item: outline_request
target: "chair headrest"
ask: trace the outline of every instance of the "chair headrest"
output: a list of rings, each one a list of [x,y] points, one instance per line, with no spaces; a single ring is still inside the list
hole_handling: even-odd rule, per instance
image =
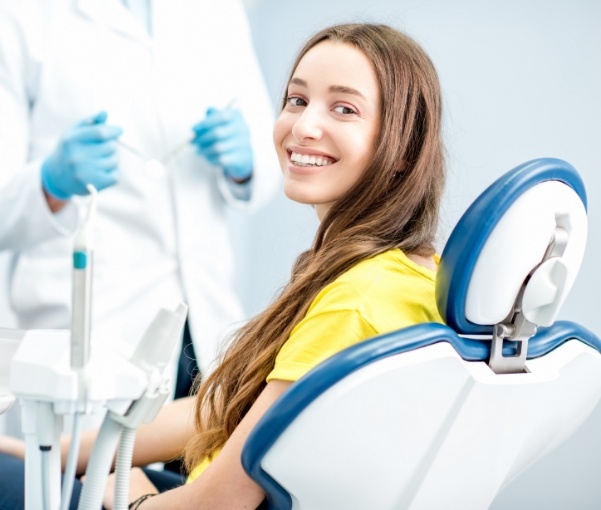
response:
[[[437,278],[436,293],[438,307],[442,317],[448,325],[460,334],[489,335],[495,326],[510,315],[518,298],[524,317],[536,326],[549,326],[554,322],[578,272],[584,253],[587,232],[586,193],[582,180],[575,169],[568,163],[558,159],[544,158],[525,163],[505,174],[484,191],[466,211],[451,234],[442,254]]]

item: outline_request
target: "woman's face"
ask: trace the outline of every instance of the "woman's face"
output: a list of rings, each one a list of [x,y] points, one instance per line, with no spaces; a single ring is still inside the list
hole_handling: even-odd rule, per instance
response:
[[[321,220],[334,202],[342,197],[362,176],[365,169],[372,159],[380,120],[380,92],[374,69],[365,54],[350,44],[324,41],[310,49],[300,61],[288,85],[286,105],[276,121],[274,129],[274,142],[284,176],[284,191],[289,198],[298,202],[315,205],[318,216]]]

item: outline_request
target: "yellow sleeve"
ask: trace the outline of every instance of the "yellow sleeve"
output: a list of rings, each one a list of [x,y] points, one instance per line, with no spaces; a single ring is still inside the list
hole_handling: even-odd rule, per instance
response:
[[[274,379],[295,381],[326,359],[346,348],[376,335],[375,329],[355,310],[339,310],[306,316],[293,330],[288,340],[277,355],[274,368],[267,378],[267,382]]]

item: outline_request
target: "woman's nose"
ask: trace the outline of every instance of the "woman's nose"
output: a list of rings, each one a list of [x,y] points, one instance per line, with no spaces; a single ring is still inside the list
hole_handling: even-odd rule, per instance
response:
[[[322,117],[317,108],[312,108],[309,106],[303,110],[302,114],[297,119],[292,128],[292,133],[298,140],[309,139],[319,139],[322,135],[323,130],[322,123]]]

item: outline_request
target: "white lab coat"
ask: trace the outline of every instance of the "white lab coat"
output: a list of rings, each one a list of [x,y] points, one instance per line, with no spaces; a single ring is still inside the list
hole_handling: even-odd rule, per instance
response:
[[[237,204],[251,210],[266,202],[278,186],[279,173],[271,139],[273,119],[271,105],[257,64],[243,7],[235,0],[154,0],[152,4],[152,38],[119,0],[3,0],[0,4],[0,250],[10,250],[12,255],[7,296],[21,328],[70,328],[72,238],[87,205],[87,198],[76,198],[58,214],[50,214],[43,197],[39,178],[41,161],[52,152],[61,133],[84,118],[105,109],[109,123],[124,128],[121,140],[149,157],[160,158],[192,136],[191,127],[203,118],[208,107],[224,108],[234,97],[251,130],[255,162],[251,202]],[[220,169],[213,168],[188,147],[171,160],[163,177],[153,178],[144,171],[144,160],[120,149],[121,182],[99,193],[98,217],[95,230],[93,313],[93,341],[110,342],[128,354],[160,306],[174,307],[181,299],[190,305],[189,323],[200,367],[206,372],[229,325],[244,318],[232,287],[234,263],[225,208],[236,200],[229,196]],[[175,370],[176,352],[170,366]]]

